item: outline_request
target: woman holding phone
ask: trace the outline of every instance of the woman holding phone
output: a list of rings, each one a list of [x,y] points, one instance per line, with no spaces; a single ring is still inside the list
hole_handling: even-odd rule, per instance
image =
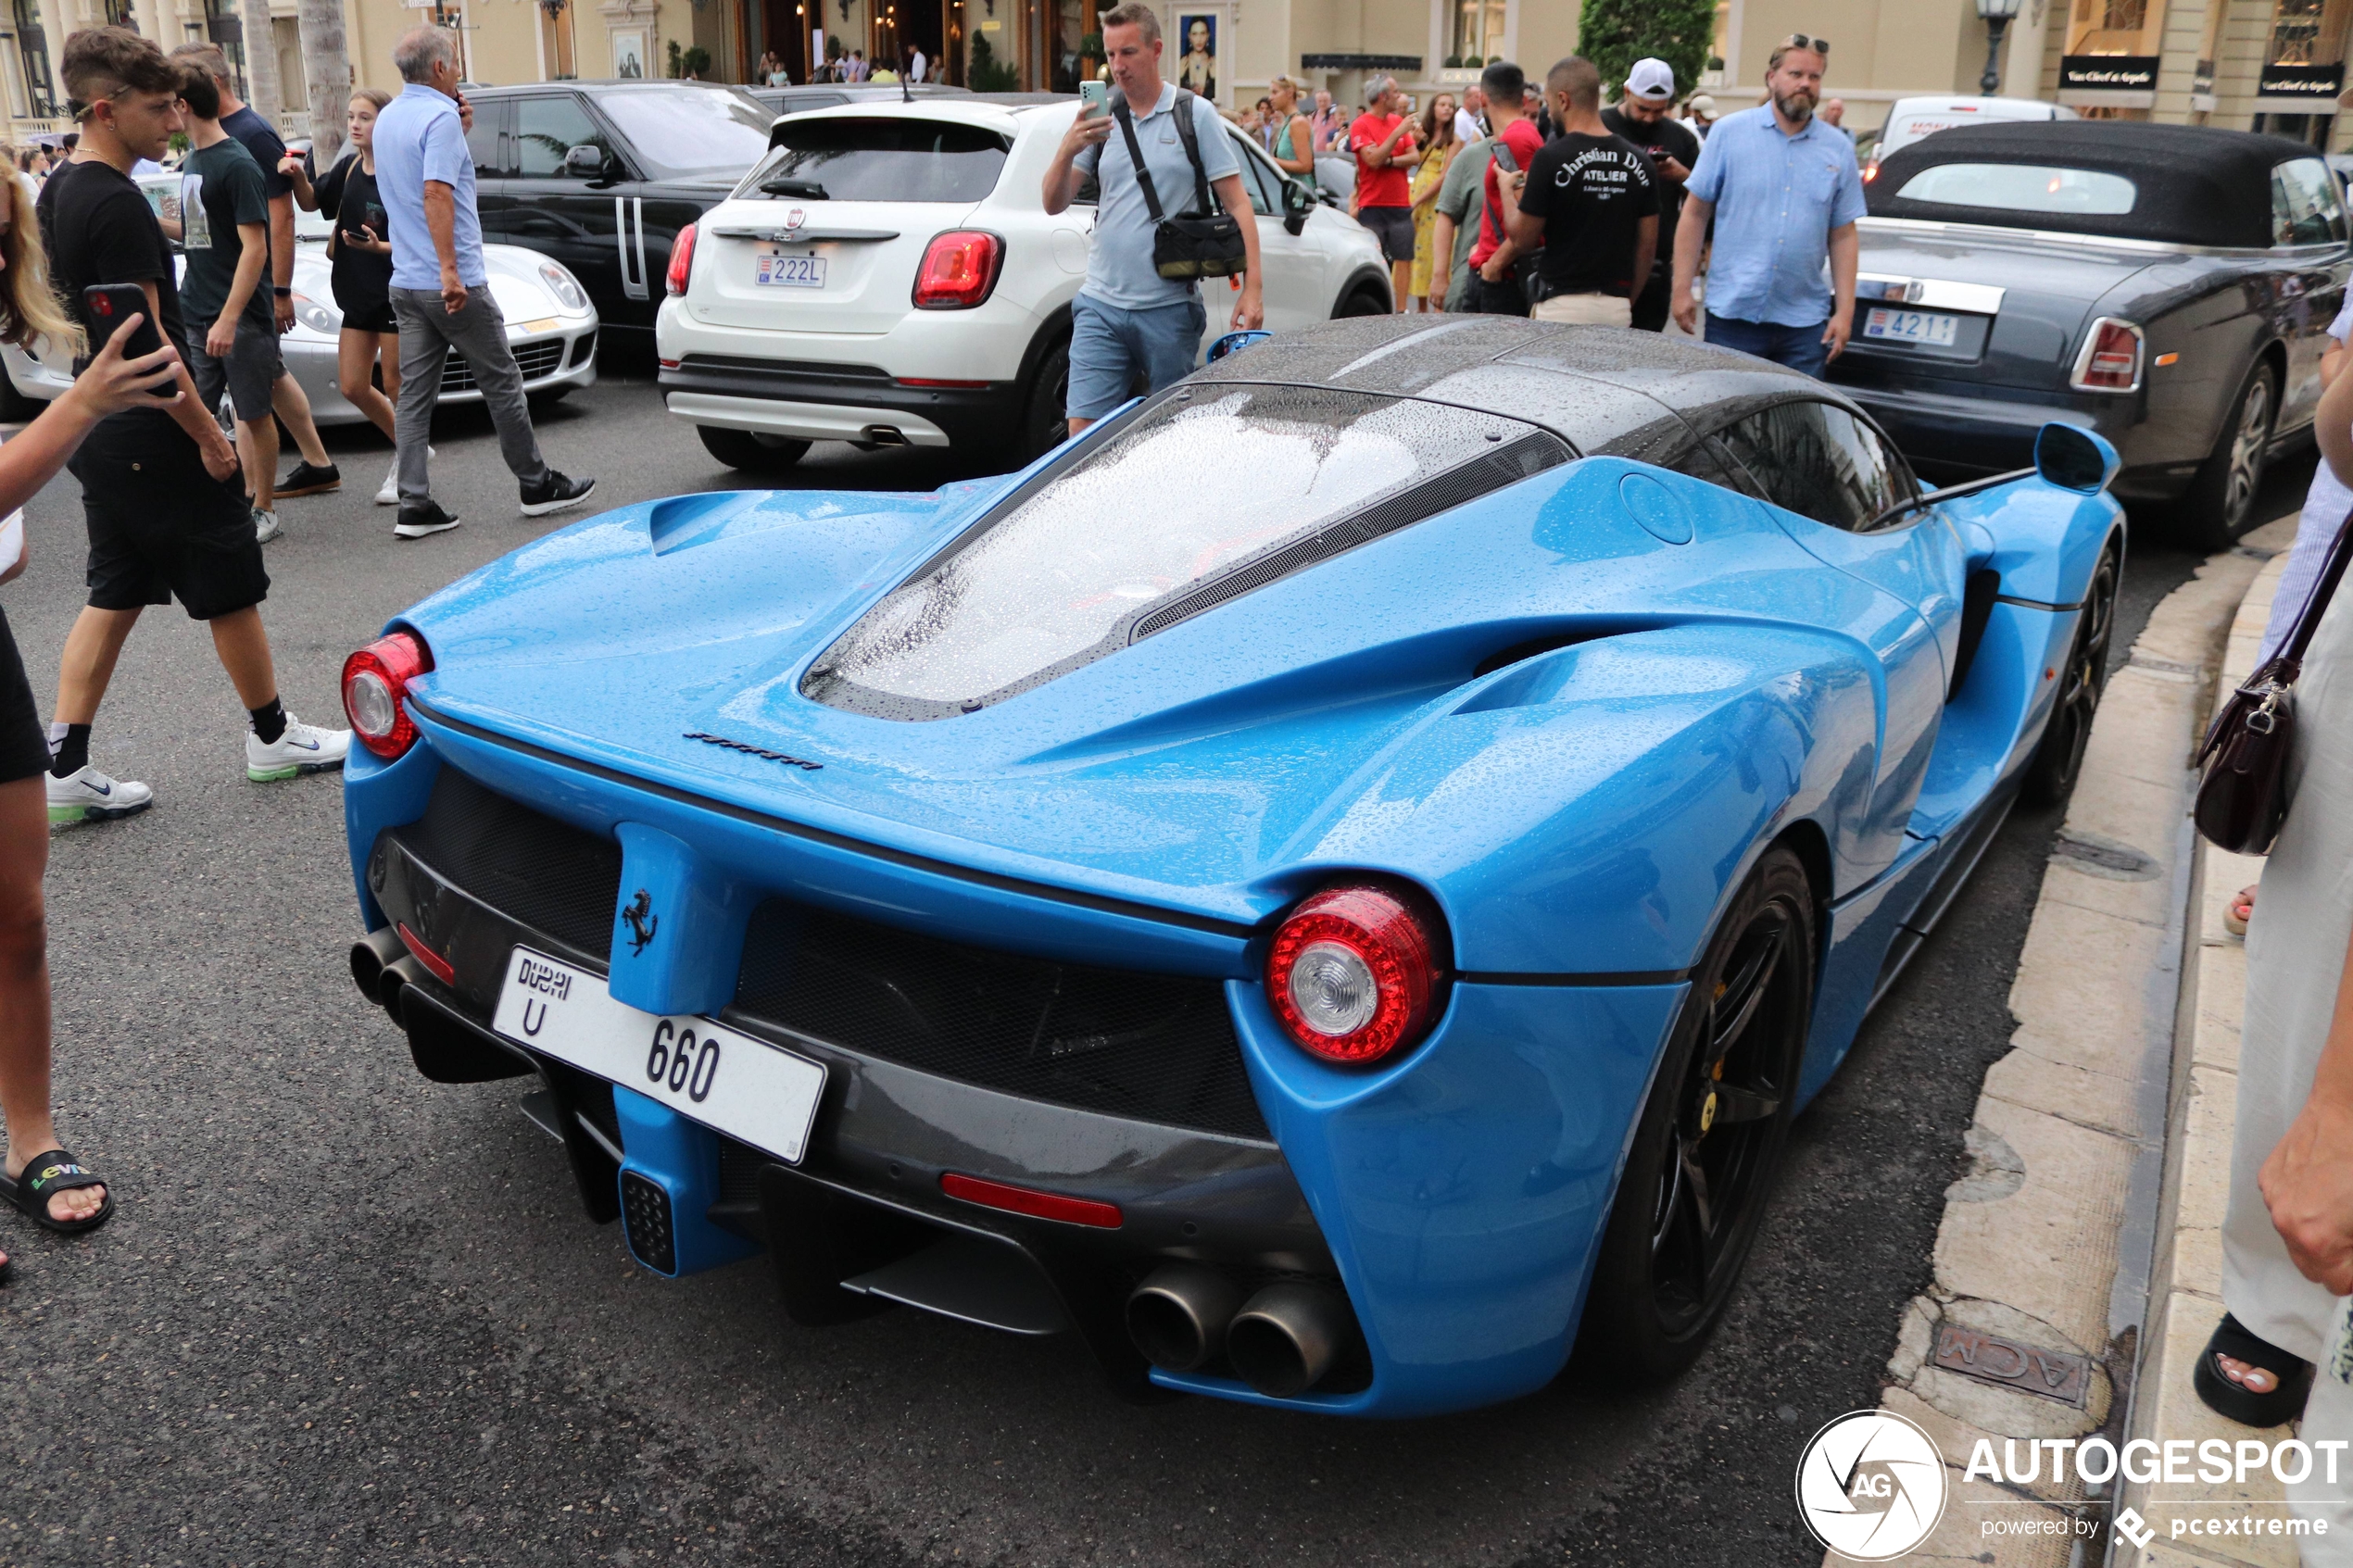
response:
[[[314,184],[307,176],[300,159],[289,155],[279,169],[291,180],[297,203],[335,223],[329,245],[333,287],[343,321],[339,341],[339,386],[342,394],[391,440],[395,430],[395,404],[400,384],[398,331],[389,300],[393,263],[385,214],[375,182],[372,133],[378,114],[390,101],[390,95],[375,89],[358,89],[351,94],[346,119],[351,150]],[[374,497],[378,505],[397,505],[396,469]],[[377,391],[371,375],[380,368],[383,389]]]
[[[46,1229],[68,1234],[95,1229],[112,1216],[115,1205],[102,1180],[83,1167],[58,1139],[51,1106],[51,1013],[43,892],[49,833],[46,791],[49,748],[18,647],[0,612],[0,1119],[8,1138],[0,1169],[0,1196]],[[58,472],[99,420],[132,408],[166,408],[178,401],[176,352],[167,345],[138,359],[124,360],[123,348],[145,320],[131,315],[64,394],[0,448],[0,514],[14,513]],[[60,309],[51,289],[32,201],[22,182],[6,179],[0,199],[0,339],[32,353],[41,340],[83,347],[85,335]],[[12,542],[0,546],[0,583],[16,578],[27,564],[19,521]],[[0,1282],[8,1278],[13,1263],[0,1252]]]

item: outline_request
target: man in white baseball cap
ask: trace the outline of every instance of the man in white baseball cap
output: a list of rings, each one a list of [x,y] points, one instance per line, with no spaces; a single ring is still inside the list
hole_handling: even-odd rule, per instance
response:
[[[1649,281],[1639,283],[1632,306],[1630,326],[1642,331],[1661,332],[1669,317],[1675,227],[1692,167],[1697,163],[1701,147],[1697,137],[1669,115],[1676,90],[1671,67],[1658,58],[1642,58],[1630,67],[1620,103],[1602,111],[1602,121],[1610,131],[1646,154],[1659,179],[1659,244]]]

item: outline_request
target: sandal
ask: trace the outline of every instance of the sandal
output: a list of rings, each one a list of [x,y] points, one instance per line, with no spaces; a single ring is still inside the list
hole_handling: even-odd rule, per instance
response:
[[[112,1217],[116,1205],[110,1189],[96,1213],[73,1221],[58,1221],[48,1213],[48,1202],[57,1192],[106,1185],[105,1179],[87,1171],[69,1152],[58,1148],[35,1156],[27,1162],[20,1176],[12,1179],[0,1173],[0,1196],[44,1227],[57,1233],[71,1235],[94,1230]]]
[[[2251,1334],[2226,1312],[2200,1355],[2192,1378],[2196,1391],[2206,1405],[2230,1420],[2255,1428],[2276,1427],[2295,1419],[2304,1407],[2311,1374],[2311,1364]],[[2221,1355],[2273,1374],[2280,1380],[2277,1388],[2260,1394],[2229,1379],[2218,1363]]]
[[[2226,906],[2223,917],[2223,923],[2227,932],[2233,936],[2243,938],[2246,935],[2248,923],[2252,913],[2257,889],[2251,886],[2239,891]],[[2243,915],[2237,912],[2243,904],[2247,912]]]

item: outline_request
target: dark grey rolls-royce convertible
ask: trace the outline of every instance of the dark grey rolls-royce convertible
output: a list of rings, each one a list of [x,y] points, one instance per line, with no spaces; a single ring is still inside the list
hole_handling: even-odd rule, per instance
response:
[[[2041,424],[2057,417],[2095,429],[2117,447],[2124,463],[2113,491],[2127,501],[2172,502],[2184,537],[2217,547],[2246,531],[2266,461],[2282,445],[2307,438],[2320,392],[2319,365],[2353,264],[2340,191],[2315,148],[2280,138],[2204,128],[2118,121],[2055,121],[1940,132],[1886,158],[1870,184],[1852,341],[1829,375],[1869,408],[1923,473],[1946,481],[2028,467]]]

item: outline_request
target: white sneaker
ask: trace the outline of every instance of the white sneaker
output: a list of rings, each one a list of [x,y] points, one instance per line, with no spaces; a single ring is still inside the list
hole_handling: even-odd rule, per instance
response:
[[[274,541],[283,535],[283,530],[274,510],[266,510],[256,508],[253,513],[258,543],[266,544]]]
[[[249,730],[245,739],[248,779],[257,782],[273,782],[344,766],[351,737],[350,731],[322,729],[300,722],[289,713],[285,730],[276,742],[265,744]]]
[[[144,783],[114,780],[93,766],[85,766],[65,778],[44,773],[49,819],[55,824],[125,817],[147,809],[153,802],[153,790]]]
[[[400,499],[397,487],[398,465],[396,458],[383,485],[374,496],[374,504],[382,506],[398,505]],[[427,450],[429,461],[438,454],[429,444]]]

